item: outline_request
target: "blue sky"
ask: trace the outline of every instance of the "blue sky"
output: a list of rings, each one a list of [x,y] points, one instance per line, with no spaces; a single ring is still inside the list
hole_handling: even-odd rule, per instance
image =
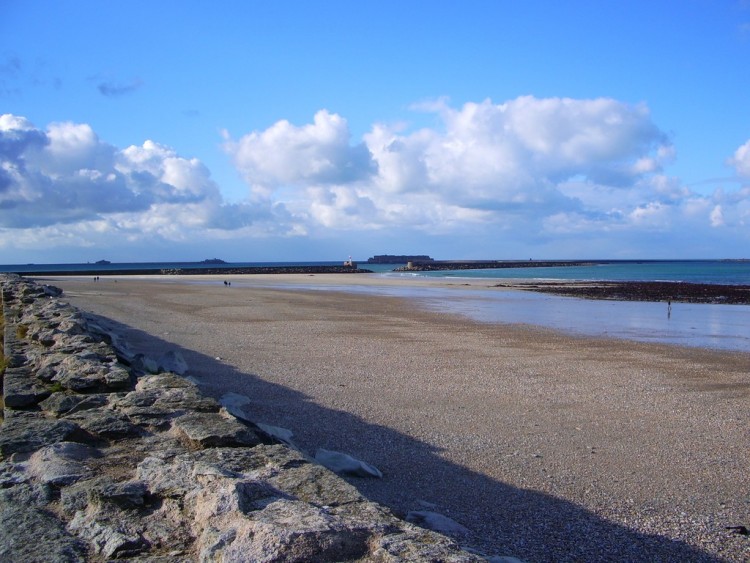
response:
[[[429,254],[437,258],[750,258],[750,2],[742,0],[618,1],[502,1],[319,2],[77,1],[0,0],[0,263],[195,260],[216,256],[231,261],[363,259],[379,253]]]

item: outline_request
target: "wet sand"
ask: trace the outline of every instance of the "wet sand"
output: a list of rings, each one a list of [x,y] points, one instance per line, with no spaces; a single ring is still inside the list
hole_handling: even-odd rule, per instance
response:
[[[409,300],[379,295],[299,290],[293,285],[386,284],[432,283],[470,292],[474,286],[360,276],[288,276],[232,277],[228,288],[219,277],[189,284],[190,278],[58,278],[50,282],[64,289],[66,298],[77,307],[108,319],[136,349],[155,355],[179,348],[205,392],[218,397],[230,391],[250,396],[249,418],[293,430],[298,447],[313,454],[317,447],[345,451],[382,469],[383,480],[352,479],[367,496],[403,514],[411,510],[433,510],[449,516],[473,532],[462,541],[488,553],[515,556],[528,561],[741,561],[750,559],[750,539],[725,528],[750,524],[750,433],[746,416],[750,402],[750,355],[598,338],[573,337],[557,331],[473,322],[453,314],[422,310]]]

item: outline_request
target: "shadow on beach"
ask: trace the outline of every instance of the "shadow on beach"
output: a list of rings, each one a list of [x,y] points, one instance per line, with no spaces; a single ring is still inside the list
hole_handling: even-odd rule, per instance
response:
[[[462,545],[474,548],[485,554],[515,556],[528,562],[541,561],[676,561],[717,562],[723,559],[698,550],[684,543],[661,536],[642,533],[604,519],[576,504],[542,493],[508,485],[444,459],[437,448],[387,427],[372,424],[346,412],[320,406],[303,393],[266,381],[257,374],[243,373],[215,358],[184,348],[108,318],[86,313],[95,322],[123,336],[132,351],[156,357],[167,351],[179,351],[190,366],[186,375],[195,378],[203,392],[218,399],[227,392],[236,392],[248,396],[252,403],[244,410],[252,421],[290,428],[295,434],[294,442],[307,454],[313,455],[318,447],[346,452],[378,467],[385,474],[383,479],[346,478],[369,499],[389,507],[402,518],[408,510],[430,510],[448,516],[471,530],[471,535],[456,538]],[[392,452],[408,452],[408,461],[393,458]],[[363,444],[379,444],[376,448],[363,451]],[[463,512],[461,506],[473,506],[471,514]]]

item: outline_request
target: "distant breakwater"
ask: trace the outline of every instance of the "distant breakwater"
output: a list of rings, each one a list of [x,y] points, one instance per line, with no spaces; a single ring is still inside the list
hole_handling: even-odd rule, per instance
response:
[[[482,269],[526,268],[561,267],[584,266],[590,266],[607,263],[606,261],[536,261],[530,260],[528,261],[443,261],[421,262],[414,262],[410,265],[398,268],[394,271],[442,271],[459,270]]]
[[[247,267],[201,268],[173,268],[109,269],[77,271],[73,270],[45,271],[26,271],[20,270],[14,273],[23,276],[37,277],[42,276],[104,276],[159,275],[227,275],[250,274],[347,274],[372,273],[371,270],[353,267],[324,265],[316,266],[269,266]]]

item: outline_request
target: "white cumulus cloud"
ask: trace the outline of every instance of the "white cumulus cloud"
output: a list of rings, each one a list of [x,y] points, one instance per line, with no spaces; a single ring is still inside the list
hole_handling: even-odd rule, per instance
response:
[[[314,115],[314,123],[298,127],[285,120],[280,121],[264,131],[248,133],[237,140],[227,139],[225,149],[232,158],[234,164],[254,190],[263,193],[268,189],[283,184],[298,185],[348,183],[367,176],[372,172],[372,164],[368,150],[362,145],[351,146],[347,121],[340,116],[321,110]]]
[[[89,125],[66,122],[50,124],[46,130],[39,129],[23,117],[6,114],[0,117],[0,228],[25,229],[55,227],[58,238],[65,239],[59,232],[60,225],[70,225],[69,232],[87,233],[91,236],[103,236],[107,233],[136,240],[152,235],[171,240],[187,239],[197,233],[207,234],[240,229],[259,230],[256,223],[267,224],[269,232],[280,233],[292,219],[281,205],[228,204],[224,202],[219,188],[211,178],[210,172],[198,159],[181,157],[172,149],[150,140],[121,150],[101,140]],[[16,232],[16,241],[32,240],[35,236],[23,237]]]
[[[750,140],[749,140],[738,148],[729,160],[729,164],[736,168],[737,174],[745,178],[750,178]]]
[[[438,234],[484,231],[490,238],[523,231],[528,241],[543,241],[562,236],[582,238],[601,235],[644,240],[685,229],[694,235],[714,229],[739,229],[746,219],[747,198],[740,193],[699,195],[664,171],[677,155],[671,140],[652,120],[646,104],[628,104],[609,98],[579,99],[524,96],[498,104],[488,100],[451,107],[444,99],[418,105],[412,109],[433,114],[437,125],[412,130],[406,123],[376,123],[363,138],[364,143],[353,141],[345,118],[326,111],[318,112],[310,125],[294,125],[282,120],[264,130],[252,131],[236,141],[228,139],[225,148],[254,193],[271,202],[282,203],[311,230],[328,229],[343,231],[400,229]],[[736,151],[731,161],[740,174],[750,171],[750,142]]]
[[[225,143],[225,149],[255,195],[283,203],[315,226],[379,228],[405,224],[429,231],[445,230],[445,225],[469,220],[490,223],[568,211],[586,213],[603,192],[621,190],[626,193],[646,178],[658,175],[674,155],[669,139],[652,123],[647,107],[606,99],[582,100],[525,96],[498,105],[488,100],[452,108],[443,100],[416,107],[436,114],[441,126],[410,131],[405,125],[374,124],[362,144],[353,144],[345,118],[324,110],[317,113],[311,124],[296,126],[284,120]],[[577,195],[571,195],[563,188],[572,181],[578,183]],[[638,200],[626,212],[631,212],[644,202]]]
[[[647,106],[610,99],[540,98],[525,96],[499,103],[486,100],[453,107],[444,100],[421,104],[412,110],[431,114],[433,126],[416,128],[406,123],[374,123],[361,139],[353,139],[346,117],[320,109],[308,124],[294,124],[284,120],[234,138],[225,133],[222,148],[249,187],[246,201],[228,204],[207,167],[197,158],[184,156],[155,140],[120,149],[107,143],[87,124],[58,122],[41,129],[19,115],[0,115],[0,234],[12,231],[15,246],[32,248],[43,241],[82,246],[112,241],[140,244],[144,241],[198,241],[295,237],[343,241],[416,238],[423,241],[434,237],[459,249],[462,237],[487,247],[481,257],[497,255],[492,249],[510,240],[519,248],[570,248],[578,256],[588,248],[619,256],[643,251],[671,239],[694,250],[700,240],[711,253],[720,240],[747,240],[750,221],[750,185],[734,191],[719,185],[712,194],[697,193],[665,171],[677,154],[669,138],[652,120]],[[726,159],[740,178],[750,178],[750,140]],[[5,235],[0,246],[9,244]]]
[[[406,135],[378,128],[365,138],[379,165],[380,183],[386,190],[438,192],[455,203],[469,207],[478,207],[516,204],[534,207],[550,202],[559,205],[561,197],[556,185],[575,176],[590,182],[614,186],[631,184],[643,174],[645,158],[650,160],[645,172],[657,171],[668,147],[667,139],[652,123],[645,107],[628,105],[609,99],[585,100],[559,99],[539,99],[527,96],[496,105],[488,100],[454,109],[440,102],[429,107],[442,118],[443,130],[418,132]],[[393,178],[403,180],[394,185],[390,183]]]

